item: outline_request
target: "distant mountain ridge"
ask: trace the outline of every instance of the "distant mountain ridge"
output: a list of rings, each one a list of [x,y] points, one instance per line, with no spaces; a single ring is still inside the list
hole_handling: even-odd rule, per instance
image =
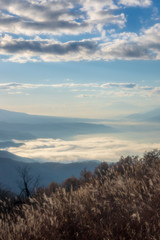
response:
[[[128,118],[128,119],[137,121],[141,121],[156,122],[160,122],[160,108],[156,108],[156,109],[146,112],[142,113],[138,113],[132,114],[126,117]]]
[[[2,159],[2,158],[14,160],[20,162],[32,163],[37,161],[39,160],[35,160],[30,158],[21,157],[7,151],[0,150],[0,159]]]
[[[73,118],[51,117],[43,116],[31,115],[23,113],[12,112],[0,109],[0,139],[5,140],[9,140],[13,139],[24,140],[39,138],[66,138],[71,137],[76,135],[87,134],[97,134],[102,133],[115,132],[113,127],[98,123],[94,123],[94,120]]]
[[[94,170],[100,163],[99,161],[90,161],[78,162],[66,164],[54,162],[41,163],[32,161],[33,162],[25,162],[27,158],[21,158],[8,152],[4,151],[0,151],[0,184],[11,191],[17,193],[19,192],[17,181],[18,183],[19,178],[17,170],[18,168],[22,168],[26,166],[30,168],[31,175],[34,177],[40,176],[40,186],[44,186],[45,187],[51,183],[53,181],[59,183],[63,182],[65,180],[73,175],[76,177],[80,177],[80,172],[85,168],[88,170],[93,172]]]
[[[61,117],[57,116],[51,116],[39,115],[35,115],[19,112],[11,111],[3,109],[0,109],[0,122],[17,123],[32,123],[30,124],[36,123],[34,124],[41,123],[46,123],[63,122],[96,122],[101,121],[98,119],[78,118]]]

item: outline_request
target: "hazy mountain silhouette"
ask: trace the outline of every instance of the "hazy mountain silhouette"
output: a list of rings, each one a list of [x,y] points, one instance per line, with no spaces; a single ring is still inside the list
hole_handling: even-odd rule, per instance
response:
[[[28,140],[36,138],[33,135],[33,134],[23,131],[21,132],[22,131],[13,130],[13,126],[8,127],[8,129],[4,127],[5,124],[0,122],[0,140],[9,140],[13,139],[24,140]]]
[[[26,166],[30,168],[31,175],[37,177],[35,176],[40,176],[40,186],[46,186],[52,182],[53,181],[57,182],[58,183],[62,182],[73,175],[76,177],[80,177],[80,172],[85,168],[93,172],[95,168],[99,165],[100,161],[93,161],[79,162],[66,164],[53,162],[44,163],[32,162],[34,163],[29,163],[23,162],[27,160],[25,159],[4,151],[0,151],[0,183],[6,188],[14,192],[18,193],[18,190],[19,192],[17,181],[18,183],[19,178],[17,170],[18,168],[22,168]]]
[[[109,126],[92,122],[93,120],[85,119],[51,117],[43,116],[36,116],[22,113],[12,112],[4,110],[0,110],[0,139],[6,140],[7,139],[18,139],[22,140],[36,138],[65,138],[77,135],[84,134],[93,134],[102,133],[115,132],[115,129]]]
[[[17,123],[37,124],[43,123],[66,122],[90,122],[97,122],[101,121],[100,119],[96,119],[80,118],[59,117],[55,116],[33,115],[19,112],[4,110],[5,109],[0,109],[0,122]]]
[[[34,160],[36,159],[27,158],[18,156],[7,151],[0,150],[0,159],[4,158],[9,159],[10,159],[21,162],[32,163],[36,161],[38,161],[38,159]]]
[[[129,115],[127,118],[131,120],[140,121],[156,122],[160,122],[160,108],[156,108],[156,109],[146,112],[142,113],[138,113]]]

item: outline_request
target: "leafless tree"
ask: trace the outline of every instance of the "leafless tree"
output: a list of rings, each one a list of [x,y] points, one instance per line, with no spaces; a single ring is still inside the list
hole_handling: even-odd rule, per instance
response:
[[[20,192],[19,196],[22,197],[30,197],[35,193],[37,188],[38,188],[39,184],[39,176],[37,177],[36,175],[36,177],[31,174],[31,170],[30,167],[26,166],[25,167],[19,168],[17,170],[19,177],[18,186],[20,190]]]

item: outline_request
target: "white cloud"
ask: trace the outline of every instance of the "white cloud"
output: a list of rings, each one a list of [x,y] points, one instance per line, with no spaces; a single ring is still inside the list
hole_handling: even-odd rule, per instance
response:
[[[110,88],[114,87],[119,88],[126,88],[131,89],[136,87],[137,85],[133,83],[106,83],[104,84],[100,87],[105,88]]]
[[[115,26],[121,29],[126,25],[126,17],[124,13],[124,8],[119,5],[120,4],[130,7],[138,6],[145,7],[152,5],[152,0],[119,0],[117,6],[116,1],[110,0],[58,0],[39,1],[31,0],[0,0],[0,53],[2,61],[7,61],[24,63],[29,61],[34,62],[43,61],[47,62],[68,61],[80,61],[85,60],[89,61],[96,60],[107,60],[121,59],[130,60],[141,59],[145,60],[152,59],[156,60],[160,59],[160,48],[159,44],[160,32],[160,24],[158,23],[147,29],[140,30],[140,34],[126,32],[116,33]],[[77,41],[70,41],[64,42],[63,35],[68,35],[68,39],[72,39],[73,35],[79,36]],[[156,7],[154,13],[158,22]],[[62,40],[55,40],[57,38]]]
[[[147,29],[143,29],[139,35],[138,35],[134,33],[129,33],[113,34],[113,38],[112,41],[109,41],[100,45],[102,58],[106,60],[118,59],[133,60],[139,59],[148,60],[156,60],[160,59],[160,41],[159,43],[160,35],[160,24],[155,24],[155,25]]]
[[[31,84],[11,82],[9,83],[0,83],[0,90],[13,90],[26,89],[30,89],[43,88],[47,87],[46,88],[77,88],[85,87],[92,88],[97,88],[101,86],[96,83],[74,83],[70,82],[66,83],[52,84]]]
[[[143,143],[139,143],[136,141],[132,141],[122,140],[117,138],[111,137],[98,136],[96,137],[90,137],[78,139],[67,141],[60,139],[39,139],[27,141],[23,141],[24,145],[17,147],[13,147],[5,149],[17,155],[24,157],[39,159],[43,161],[64,162],[72,162],[90,160],[113,161],[118,161],[121,155],[129,155],[143,154],[147,150],[151,150],[155,148],[160,148],[160,144]],[[21,141],[17,141],[15,142],[21,143]]]
[[[11,82],[9,83],[0,83],[0,91],[4,91],[8,93],[9,94],[23,94],[23,90],[28,89],[46,88],[61,89],[68,89],[69,91],[76,92],[81,92],[75,97],[80,98],[105,98],[109,96],[128,97],[138,96],[143,97],[148,97],[153,96],[160,95],[160,87],[158,86],[153,87],[149,86],[144,86],[133,83],[118,83],[110,82],[102,84],[93,82],[89,83],[84,83],[66,82],[55,84],[35,84],[21,83]]]
[[[80,94],[75,97],[82,99],[85,98],[94,98],[94,99],[100,96],[97,94]]]
[[[43,39],[39,37],[33,39],[27,40],[23,38],[14,38],[9,35],[1,36],[0,41],[0,55],[5,56],[4,61],[24,62],[29,61],[41,61],[50,62],[63,61],[100,60],[102,59],[107,61],[117,59],[134,60],[138,59],[149,60],[156,60],[160,59],[160,25],[158,23],[153,26],[147,29],[143,29],[140,34],[124,32],[119,34],[113,33],[110,38],[96,39],[88,39],[76,41],[61,42],[53,39]]]
[[[152,3],[152,1],[150,0],[120,0],[118,1],[120,5],[121,4],[127,6],[138,7],[136,6],[141,7],[149,7]]]
[[[33,35],[38,34],[51,34],[55,35],[64,34],[69,34],[74,35],[94,31],[95,29],[98,31],[102,29],[104,25],[115,24],[121,27],[124,26],[125,20],[124,16],[121,14],[117,15],[112,13],[109,11],[117,8],[117,7],[112,0],[103,1],[92,0],[58,0],[60,1],[55,0],[47,1],[11,0],[3,1],[5,0],[0,0],[0,21],[1,31],[13,33],[18,34]]]

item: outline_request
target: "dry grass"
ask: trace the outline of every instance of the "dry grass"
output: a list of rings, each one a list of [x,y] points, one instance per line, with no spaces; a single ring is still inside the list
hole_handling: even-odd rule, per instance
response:
[[[104,171],[101,167],[98,175],[96,170],[94,175],[85,182],[83,180],[81,185],[75,190],[66,191],[64,187],[59,187],[54,193],[46,194],[38,194],[33,198],[31,198],[20,205],[13,205],[11,210],[6,213],[7,207],[4,202],[1,208],[0,221],[0,240],[91,240],[156,240],[160,239],[160,152],[156,150],[145,154],[143,160],[136,157],[129,157],[122,159],[116,164]]]

